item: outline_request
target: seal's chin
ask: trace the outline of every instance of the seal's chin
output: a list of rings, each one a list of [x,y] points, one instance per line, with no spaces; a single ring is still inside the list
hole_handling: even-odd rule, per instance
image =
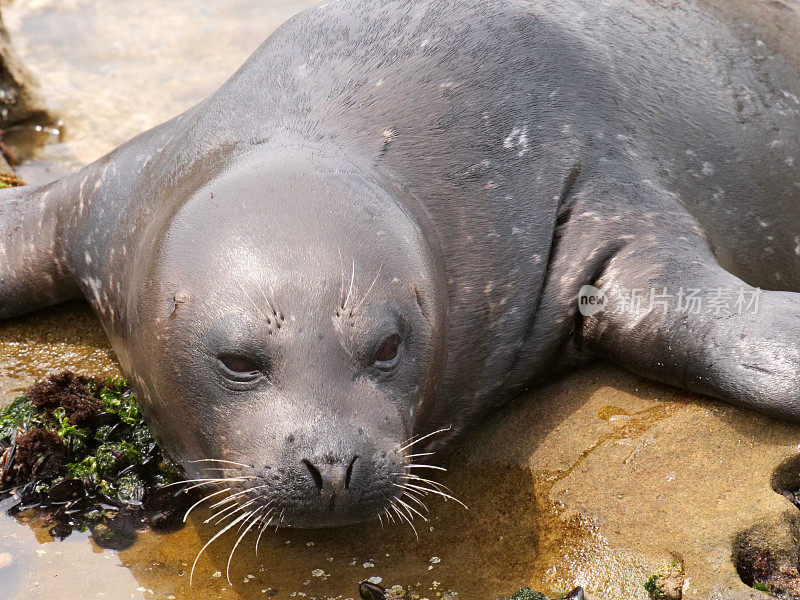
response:
[[[344,505],[333,510],[315,509],[309,506],[305,511],[300,507],[294,507],[290,510],[285,511],[282,519],[273,520],[272,525],[279,520],[279,527],[286,527],[302,529],[315,529],[343,527],[368,521],[377,520],[389,503],[386,501],[379,505],[367,506],[360,504]],[[269,522],[269,517],[265,520]]]

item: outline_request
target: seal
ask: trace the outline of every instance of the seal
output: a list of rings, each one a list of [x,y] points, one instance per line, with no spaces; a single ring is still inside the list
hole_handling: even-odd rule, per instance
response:
[[[390,514],[412,520],[425,494],[444,491],[424,475],[425,455],[449,447],[459,433],[520,392],[599,356],[652,378],[790,419],[800,419],[800,164],[800,59],[768,24],[779,10],[783,31],[800,29],[791,5],[750,8],[744,3],[528,1],[340,0],[319,5],[286,22],[215,94],[180,116],[139,136],[75,175],[45,186],[0,191],[0,315],[6,318],[80,295],[93,304],[163,448],[196,479],[221,484],[232,493],[229,527],[264,523],[301,527],[339,525]]]

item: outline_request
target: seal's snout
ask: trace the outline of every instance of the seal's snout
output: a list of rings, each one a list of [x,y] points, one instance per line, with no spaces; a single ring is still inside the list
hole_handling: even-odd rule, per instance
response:
[[[403,454],[396,451],[397,443],[379,436],[373,437],[365,431],[359,435],[348,435],[347,431],[331,428],[326,435],[319,432],[295,432],[279,458],[269,464],[248,484],[273,513],[278,515],[282,525],[301,528],[334,527],[376,518],[385,508],[386,503],[395,495],[398,475],[402,470]]]
[[[311,459],[303,459],[303,463],[307,469],[312,480],[324,504],[333,513],[337,497],[341,497],[345,490],[349,490],[352,479],[355,464],[359,457],[355,455],[346,463],[330,459],[317,465]]]

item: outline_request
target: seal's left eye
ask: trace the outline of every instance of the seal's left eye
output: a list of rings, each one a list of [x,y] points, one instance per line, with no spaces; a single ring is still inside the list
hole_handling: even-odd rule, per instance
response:
[[[253,359],[243,355],[235,354],[224,354],[218,357],[220,363],[226,376],[237,381],[252,381],[258,378],[261,374],[260,367]]]
[[[401,342],[401,338],[397,334],[393,334],[383,341],[376,352],[374,358],[376,366],[384,369],[393,367],[396,364],[399,352]]]

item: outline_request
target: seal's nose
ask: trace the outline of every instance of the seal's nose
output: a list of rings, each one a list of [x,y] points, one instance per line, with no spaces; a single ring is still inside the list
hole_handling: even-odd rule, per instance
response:
[[[303,463],[307,469],[319,493],[324,504],[333,512],[336,496],[341,496],[344,491],[349,489],[354,466],[359,457],[355,455],[349,462],[328,461],[315,463],[308,459],[303,459]]]

